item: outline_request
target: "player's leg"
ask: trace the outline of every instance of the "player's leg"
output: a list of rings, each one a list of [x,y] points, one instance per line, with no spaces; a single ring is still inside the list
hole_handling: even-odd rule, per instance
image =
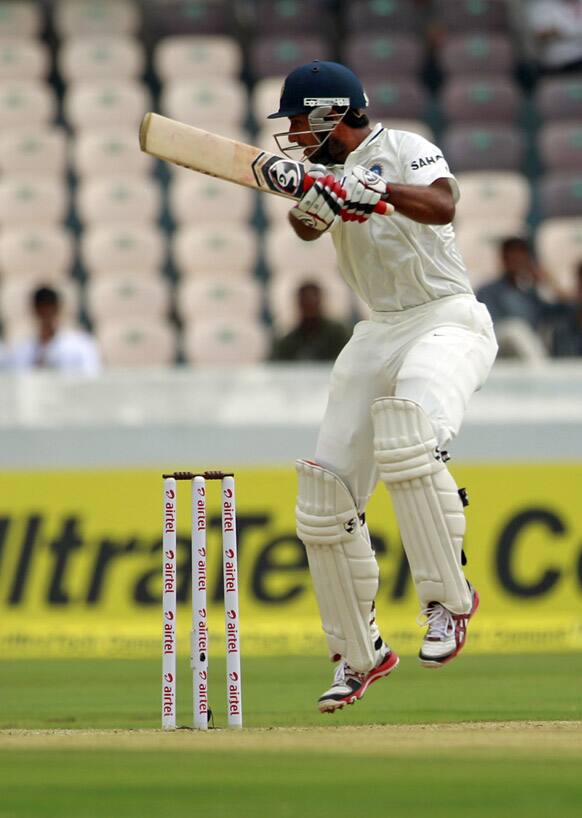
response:
[[[296,513],[298,535],[305,546],[331,660],[340,661],[332,687],[319,699],[320,710],[333,711],[362,697],[370,683],[387,674],[397,665],[398,659],[383,642],[375,620],[374,601],[378,586],[378,567],[363,514],[367,500],[377,480],[377,473],[373,452],[373,430],[370,412],[371,401],[386,390],[385,367],[370,354],[370,349],[379,347],[373,340],[376,328],[363,321],[336,362],[332,376],[329,399],[316,450],[316,464],[298,461],[299,487]]]
[[[300,460],[296,463],[299,481],[296,512],[297,534],[305,546],[312,579],[330,655],[334,661],[341,661],[332,686],[318,701],[321,711],[333,711],[361,698],[370,684],[390,672],[399,661],[384,643],[375,624],[374,601],[378,587],[378,567],[367,533],[364,529],[351,494],[337,475],[315,464]]]
[[[488,328],[479,332],[455,327],[441,327],[422,336],[411,348],[405,357],[396,381],[395,397],[376,400],[372,409],[375,432],[375,450],[380,473],[391,494],[411,572],[429,626],[420,654],[421,663],[429,667],[439,667],[456,656],[464,644],[467,624],[478,605],[478,595],[464,577],[461,562],[465,521],[463,505],[456,483],[446,467],[442,449],[458,431],[469,399],[485,380],[495,358],[496,346],[494,338]]]

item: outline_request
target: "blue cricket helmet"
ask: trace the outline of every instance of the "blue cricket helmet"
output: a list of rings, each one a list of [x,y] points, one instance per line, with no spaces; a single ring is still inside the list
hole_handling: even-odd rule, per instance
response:
[[[309,114],[314,108],[324,106],[356,108],[367,108],[368,100],[360,80],[352,71],[345,66],[335,62],[314,60],[293,70],[287,77],[282,88],[279,110],[269,115],[269,119],[297,116],[303,113]]]

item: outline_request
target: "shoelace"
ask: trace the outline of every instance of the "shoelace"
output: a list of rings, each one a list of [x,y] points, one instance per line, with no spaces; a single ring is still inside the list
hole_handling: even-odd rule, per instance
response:
[[[337,667],[335,671],[334,678],[334,684],[339,683],[343,683],[349,678],[353,678],[360,681],[364,674],[360,674],[352,669],[344,659]]]
[[[422,610],[416,621],[421,626],[428,626],[427,638],[436,638],[441,639],[446,638],[454,632],[454,620],[452,614],[443,606],[439,603],[431,603],[431,605]]]

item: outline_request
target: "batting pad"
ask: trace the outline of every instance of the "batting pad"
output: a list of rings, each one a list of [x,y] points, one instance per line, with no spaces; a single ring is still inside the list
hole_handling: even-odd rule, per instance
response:
[[[461,568],[461,554],[465,525],[465,517],[457,485],[441,460],[431,423],[421,407],[412,401],[398,398],[381,398],[372,403],[375,454],[380,474],[391,495],[411,573],[423,607],[433,600],[439,602],[454,613],[468,613],[471,608],[471,596]]]
[[[374,666],[376,657],[370,625],[372,607],[378,588],[378,568],[374,553],[360,521],[354,501],[347,487],[336,475],[322,467],[299,459],[296,463],[299,485],[296,512],[297,534],[305,546],[323,627],[331,656],[338,654],[356,671],[366,672]]]

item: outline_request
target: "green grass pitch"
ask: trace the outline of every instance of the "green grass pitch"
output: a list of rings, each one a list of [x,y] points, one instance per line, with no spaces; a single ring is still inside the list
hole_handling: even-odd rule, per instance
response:
[[[439,671],[423,670],[412,657],[405,657],[395,674],[371,687],[363,701],[332,716],[318,714],[314,701],[331,680],[331,667],[323,659],[288,657],[243,660],[244,731],[217,729],[206,734],[185,730],[162,734],[159,730],[159,660],[0,660],[0,818],[222,818],[335,818],[380,815],[431,818],[535,818],[580,816],[582,809],[582,655],[466,656]],[[217,728],[225,728],[224,662],[218,656],[211,662],[211,700]],[[179,724],[191,724],[189,662],[179,660]]]

